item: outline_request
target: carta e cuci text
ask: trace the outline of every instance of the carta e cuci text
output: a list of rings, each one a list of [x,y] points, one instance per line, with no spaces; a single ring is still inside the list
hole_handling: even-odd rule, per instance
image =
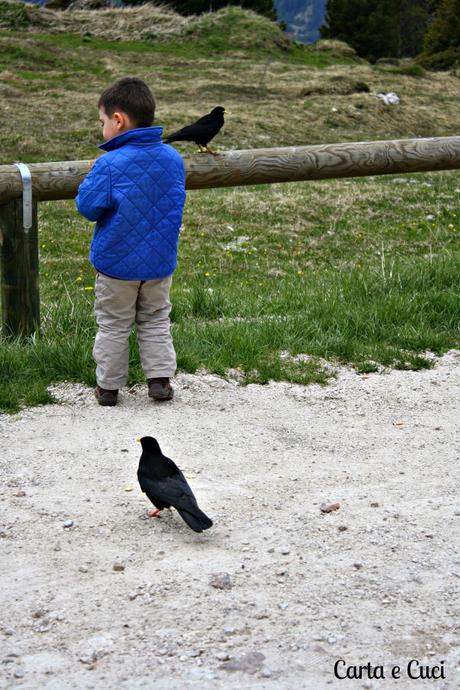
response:
[[[410,679],[424,680],[445,679],[445,675],[444,660],[438,664],[431,666],[421,664],[418,660],[412,659],[408,662],[406,667],[395,665],[387,669],[382,665],[373,666],[370,662],[364,665],[349,665],[344,659],[340,659],[335,662],[334,669],[334,674],[337,679],[384,679],[388,677],[396,679],[400,678],[403,673]]]

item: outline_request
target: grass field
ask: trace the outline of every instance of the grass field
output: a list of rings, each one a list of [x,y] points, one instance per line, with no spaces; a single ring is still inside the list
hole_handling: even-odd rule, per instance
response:
[[[240,369],[248,383],[282,379],[304,383],[326,381],[330,373],[323,360],[352,363],[358,371],[377,370],[379,365],[413,368],[431,366],[425,351],[441,352],[458,345],[459,293],[460,171],[189,192],[185,214],[178,268],[173,285],[173,330],[180,370],[194,371],[204,368],[223,375],[230,368]],[[246,46],[253,16],[236,8],[207,18],[207,30],[188,24],[188,39],[111,41],[104,34],[87,36],[49,31],[48,25],[21,33],[0,32],[0,138],[1,162],[94,158],[100,135],[96,106],[98,94],[113,79],[124,74],[138,74],[150,84],[157,98],[157,122],[170,131],[221,103],[230,111],[225,128],[214,143],[223,149],[458,134],[458,77],[448,73],[426,74],[406,63],[394,68],[370,66],[335,48],[321,51],[280,43],[278,29],[257,17],[260,40]],[[90,355],[95,328],[92,312],[94,274],[87,258],[92,226],[76,213],[73,202],[42,202],[39,220],[42,317],[42,334],[25,342],[0,342],[1,410],[15,411],[20,405],[48,402],[47,384],[64,379],[94,383],[94,364]],[[134,338],[132,339],[130,384],[143,380]],[[395,91],[402,97],[400,106],[384,106],[375,94],[379,91]],[[364,82],[371,92],[358,91]]]

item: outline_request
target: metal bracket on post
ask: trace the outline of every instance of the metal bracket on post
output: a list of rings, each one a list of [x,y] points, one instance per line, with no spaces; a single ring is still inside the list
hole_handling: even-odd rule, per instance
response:
[[[24,233],[27,235],[32,227],[33,221],[32,187],[32,178],[30,169],[25,163],[14,163],[19,170],[22,178],[23,190],[22,198],[23,202],[23,225]]]

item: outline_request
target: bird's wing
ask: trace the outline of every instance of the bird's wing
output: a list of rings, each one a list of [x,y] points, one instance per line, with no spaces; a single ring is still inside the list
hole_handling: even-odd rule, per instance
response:
[[[197,503],[194,495],[183,474],[180,472],[171,477],[158,480],[153,480],[145,475],[138,477],[142,491],[146,494],[152,502],[158,501],[173,506],[177,509],[184,510],[192,510],[197,508]]]
[[[192,139],[201,135],[206,136],[210,130],[209,123],[200,123],[198,122],[187,126],[166,137],[166,139],[169,139],[181,137],[190,138]]]
[[[194,124],[199,124],[204,123],[208,124],[215,121],[215,118],[213,114],[209,113],[197,120]]]

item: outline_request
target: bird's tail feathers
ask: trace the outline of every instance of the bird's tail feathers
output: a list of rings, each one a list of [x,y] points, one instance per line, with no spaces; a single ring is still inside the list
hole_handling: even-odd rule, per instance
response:
[[[192,513],[182,510],[177,510],[183,519],[190,528],[196,532],[201,532],[212,527],[213,523],[211,519],[202,511],[198,508]]]

